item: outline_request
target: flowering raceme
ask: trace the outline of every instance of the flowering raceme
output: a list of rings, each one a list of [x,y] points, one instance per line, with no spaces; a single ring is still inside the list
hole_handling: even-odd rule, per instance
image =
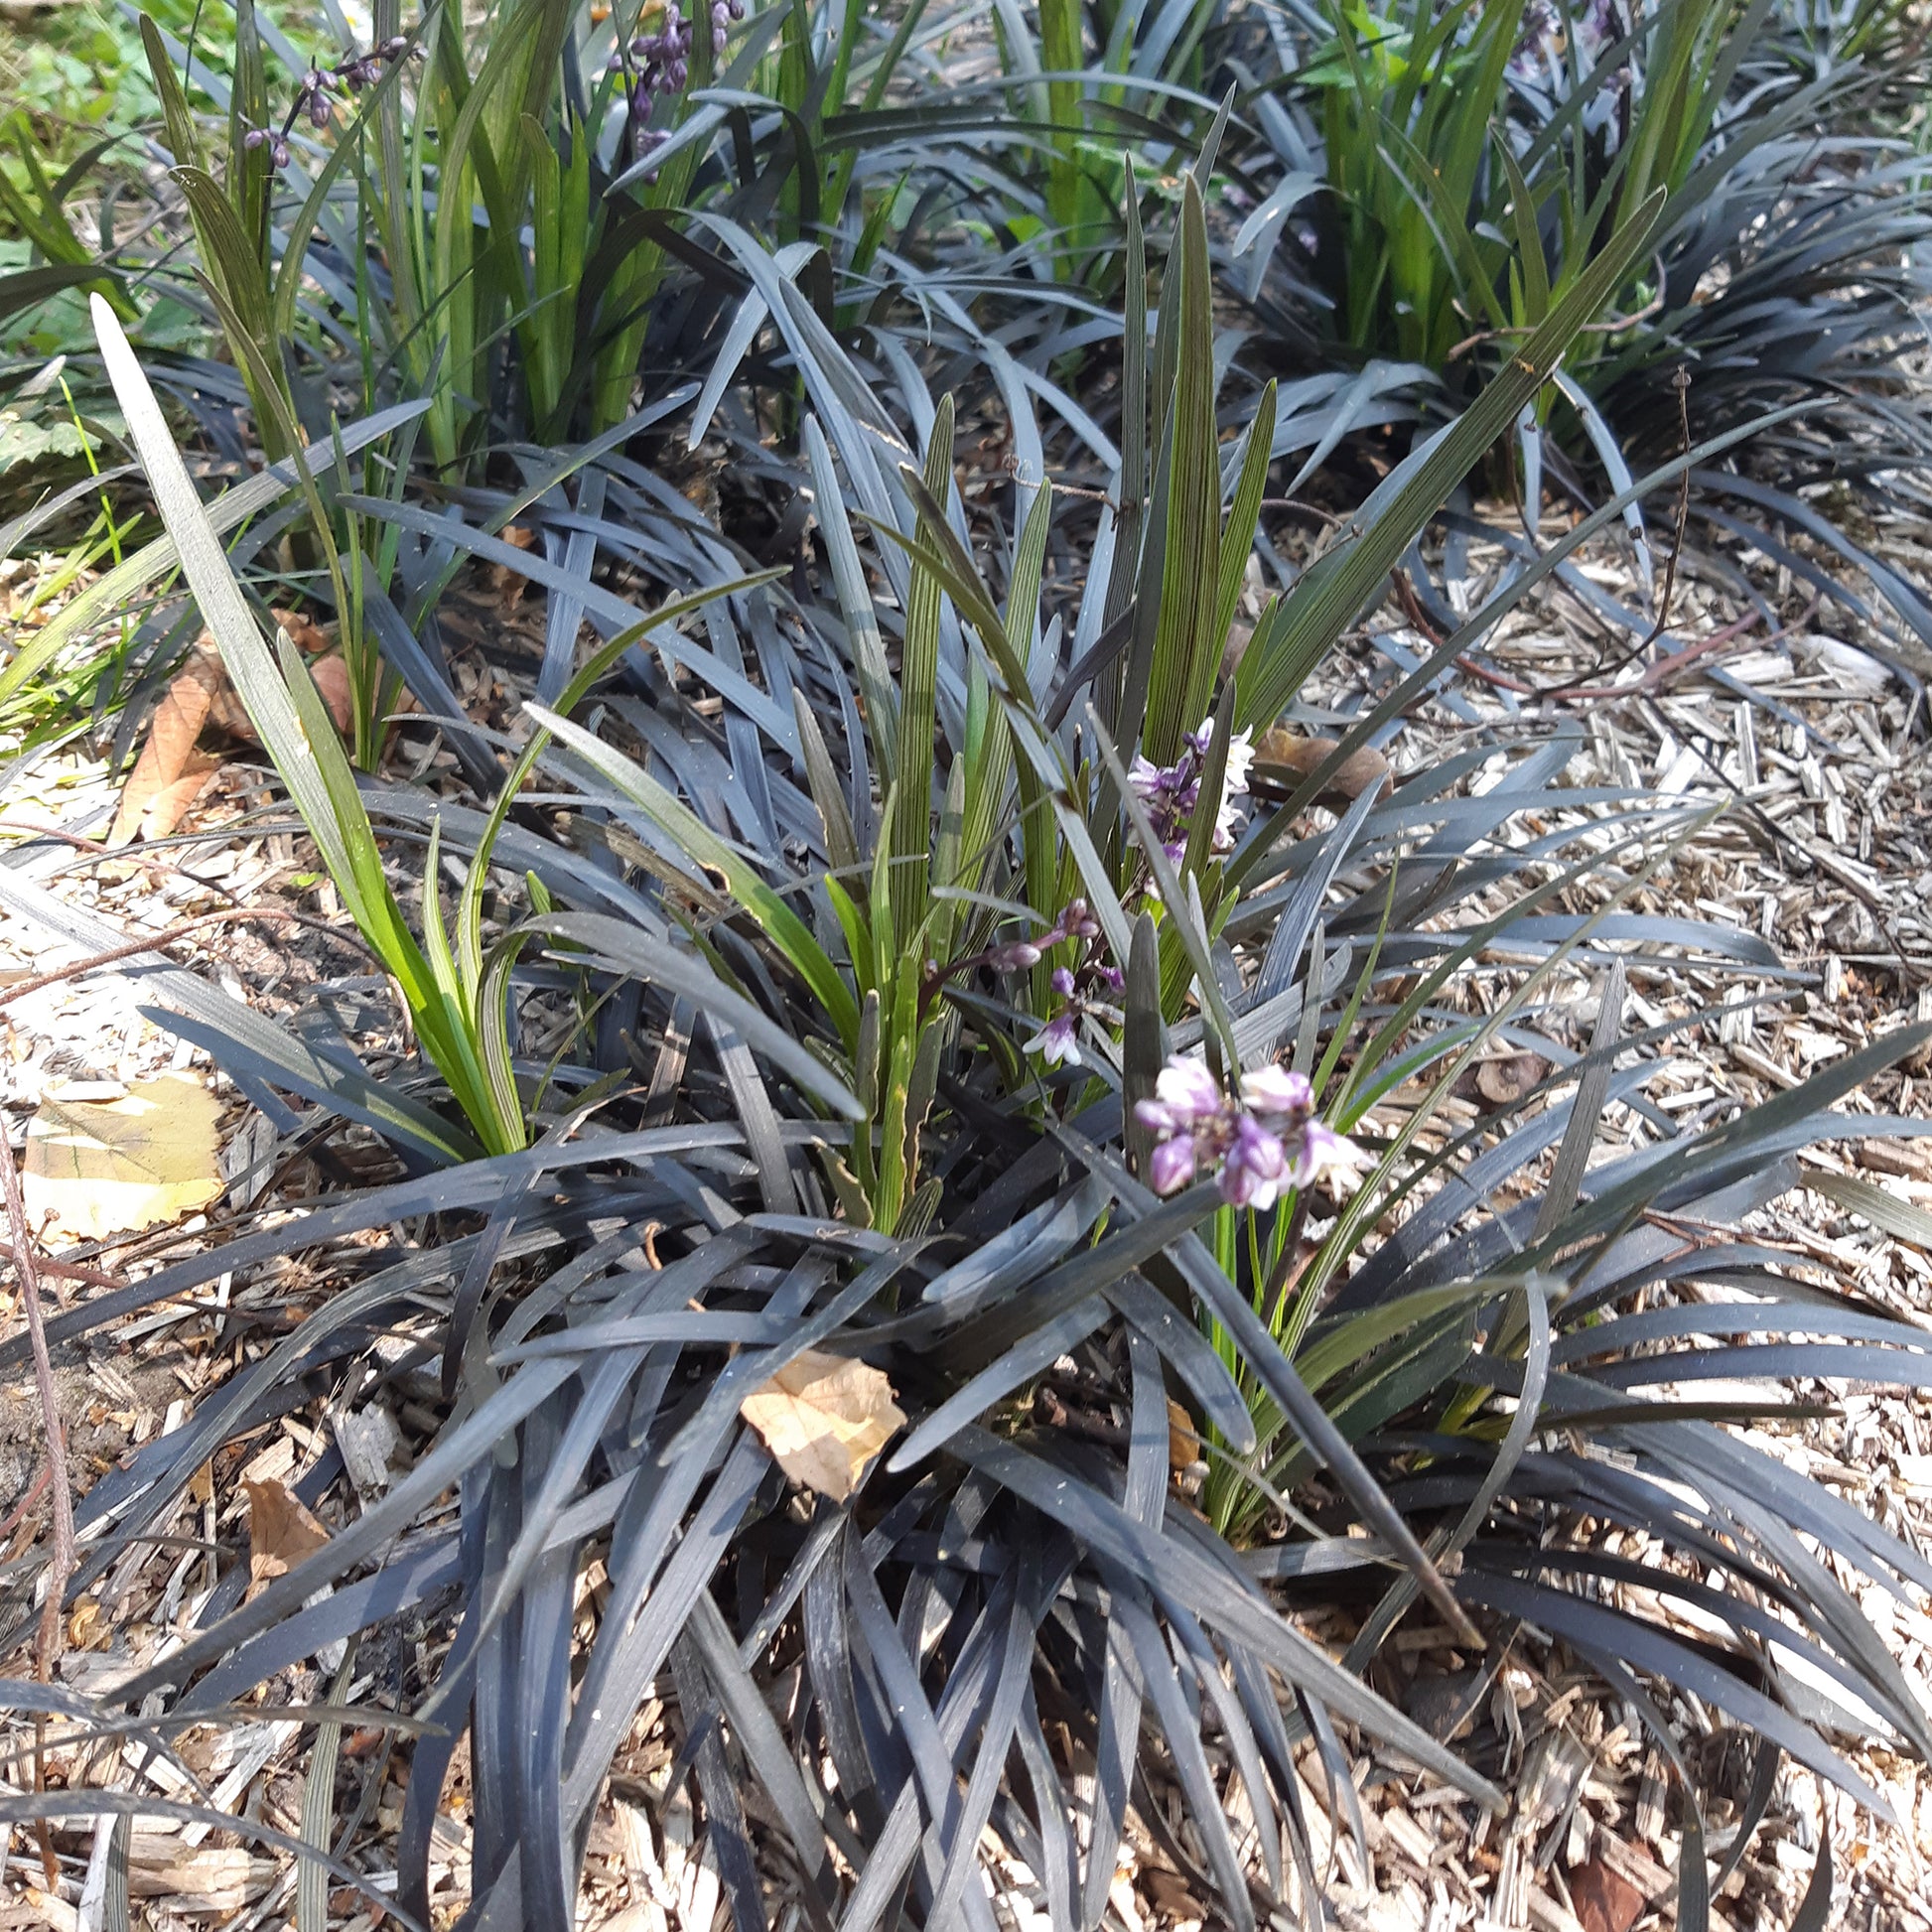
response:
[[[1213,731],[1211,716],[1196,733],[1184,734],[1179,757],[1168,766],[1157,766],[1145,757],[1137,754],[1129,769],[1129,782],[1148,809],[1150,820],[1171,861],[1178,865],[1183,858]],[[1221,795],[1217,802],[1212,851],[1225,854],[1233,848],[1235,827],[1242,808],[1232,801],[1248,792],[1248,779],[1254,757],[1251,731],[1244,730],[1229,741]]]
[[[296,120],[305,114],[317,131],[329,126],[338,94],[352,93],[379,80],[386,66],[412,52],[409,38],[399,35],[371,48],[363,55],[350,54],[331,68],[313,66],[301,77],[294,101],[281,128],[250,128],[243,137],[243,147],[252,150],[267,147],[273,168],[286,168],[291,158],[288,136]]]
[[[1214,1169],[1221,1195],[1230,1205],[1266,1209],[1284,1192],[1306,1186],[1327,1168],[1352,1166],[1357,1158],[1353,1146],[1315,1118],[1312,1088],[1307,1076],[1270,1064],[1241,1076],[1238,1096],[1228,1096],[1202,1060],[1179,1058],[1169,1061],[1158,1077],[1155,1097],[1137,1102],[1136,1119],[1159,1136],[1151,1158],[1149,1178],[1157,1194],[1175,1193],[1202,1170]]]
[[[628,57],[637,63],[636,77],[629,94],[629,121],[633,156],[640,161],[663,145],[670,135],[650,125],[656,96],[681,93],[689,80],[689,62],[694,30],[678,7],[665,8],[658,34],[639,34],[628,43]],[[724,52],[730,23],[744,18],[743,0],[710,0],[711,42],[715,55]],[[624,50],[612,56],[613,70],[627,66]]]
[[[1116,996],[1124,990],[1124,976],[1116,969],[1089,955],[1074,969],[1057,967],[1050,977],[1050,986],[1061,1002],[1059,1010],[1026,1042],[1023,1051],[1038,1055],[1046,1066],[1083,1063],[1078,1043],[1078,1023],[1088,1013],[1110,1024],[1118,1024],[1122,1017],[1117,1007],[1094,997],[1103,991]],[[1095,941],[1102,931],[1085,898],[1075,896],[1052,924],[1030,939],[1019,939],[995,948],[984,955],[984,963],[998,971],[1032,970],[1050,947],[1066,940]]]

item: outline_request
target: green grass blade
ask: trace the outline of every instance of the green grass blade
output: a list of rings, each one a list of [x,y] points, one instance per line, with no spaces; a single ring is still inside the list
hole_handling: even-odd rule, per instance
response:
[[[1198,723],[1187,711],[1219,666],[1210,635],[1217,584],[1205,561],[1216,555],[1219,532],[1220,479],[1215,411],[1211,284],[1203,207],[1197,185],[1189,175],[1184,184],[1178,244],[1162,297],[1163,321],[1172,302],[1177,309],[1165,553],[1142,747],[1156,763],[1169,763],[1176,754],[1181,733]],[[1140,722],[1122,719],[1124,729]]]

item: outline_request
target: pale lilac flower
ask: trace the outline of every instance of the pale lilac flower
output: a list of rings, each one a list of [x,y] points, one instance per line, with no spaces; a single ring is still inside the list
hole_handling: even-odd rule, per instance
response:
[[[1225,1103],[1218,1083],[1202,1061],[1182,1058],[1169,1061],[1157,1078],[1155,1098],[1139,1102],[1136,1111],[1142,1124],[1162,1133],[1181,1134],[1218,1117]]]
[[[1232,735],[1228,748],[1225,770],[1225,792],[1245,794],[1249,791],[1249,779],[1255,757],[1251,728]]]
[[[1082,1064],[1082,1059],[1077,1040],[1077,1012],[1069,1008],[1048,1022],[1024,1045],[1023,1052],[1039,1054],[1044,1065],[1051,1066],[1065,1063]]]
[[[1164,1196],[1175,1192],[1192,1178],[1195,1166],[1195,1144],[1191,1136],[1183,1135],[1163,1141],[1153,1149],[1150,1164],[1150,1179],[1155,1191]]]
[[[1173,1193],[1202,1167],[1213,1169],[1223,1199],[1232,1205],[1266,1210],[1287,1190],[1304,1187],[1326,1171],[1354,1166],[1358,1158],[1350,1143],[1314,1118],[1312,1086],[1305,1075],[1269,1064],[1242,1076],[1238,1097],[1227,1095],[1203,1061],[1183,1058],[1169,1061],[1157,1079],[1155,1095],[1136,1104],[1136,1120],[1159,1136],[1150,1161],[1149,1180],[1159,1194]]]
[[[1220,1177],[1221,1193],[1230,1204],[1265,1210],[1273,1205],[1289,1173],[1289,1157],[1281,1139],[1264,1127],[1249,1113],[1238,1114]]]
[[[1363,1164],[1360,1151],[1349,1141],[1317,1121],[1311,1120],[1305,1129],[1302,1147],[1293,1165],[1288,1184],[1300,1188],[1328,1172],[1351,1173]]]
[[[1313,1099],[1311,1084],[1306,1075],[1271,1063],[1243,1074],[1241,1081],[1242,1099],[1249,1108],[1264,1114],[1310,1113],[1312,1109]]]

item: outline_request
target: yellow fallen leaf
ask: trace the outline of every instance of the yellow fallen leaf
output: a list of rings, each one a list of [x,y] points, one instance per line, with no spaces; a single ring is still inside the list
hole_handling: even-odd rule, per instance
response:
[[[760,1436],[787,1478],[840,1502],[854,1491],[868,1464],[905,1422],[886,1375],[863,1362],[807,1349],[740,1404],[742,1416]]]
[[[227,1184],[219,1170],[218,1102],[193,1077],[166,1074],[132,1088],[123,1099],[107,1102],[45,1100],[29,1124],[22,1188],[29,1215],[44,1231],[54,1225],[63,1241],[82,1242],[173,1221],[215,1200]]]

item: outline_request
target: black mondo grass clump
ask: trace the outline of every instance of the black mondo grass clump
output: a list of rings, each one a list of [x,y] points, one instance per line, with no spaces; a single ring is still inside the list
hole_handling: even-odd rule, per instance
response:
[[[735,1925],[993,1927],[1003,1873],[1024,1864],[1055,1930],[1103,1923],[1131,1812],[1220,1922],[1321,1921],[1336,1838],[1363,1839],[1356,1766],[1445,1782],[1471,1811],[1510,1803],[1500,1766],[1447,1743],[1368,1681],[1391,1634],[1426,1619],[1472,1659],[1549,1641],[1600,1674],[1681,1784],[1678,1923],[1697,1929],[1747,1829],[1713,1871],[1676,1701],[1688,1695],[1751,1735],[1758,1817],[1786,1759],[1884,1814],[1845,1740],[1932,1748],[1922,1703],[1836,1567],[1911,1603],[1932,1585],[1923,1555],[1738,1431],[1808,1418],[1789,1382],[1927,1383],[1925,1332],[1792,1272],[1756,1217],[1800,1183],[1799,1153],[1845,1130],[1836,1105],[1932,1035],[1906,1027],[1760,1107],[1692,1134],[1645,1101],[1646,1057],[1708,1013],[1628,1028],[1627,976],[1675,963],[1775,981],[1781,964],[1751,935],[1645,912],[1641,894],[1709,822],[1703,806],[1560,785],[1574,734],[1490,735],[1337,803],[1336,776],[1589,539],[1752,431],[1727,423],[1637,479],[1523,566],[1304,772],[1279,725],[1473,467],[1545,397],[1559,362],[1657,246],[1669,188],[1636,199],[1440,435],[1420,440],[1228,657],[1277,437],[1273,387],[1225,443],[1202,162],[1175,182],[1175,233],[1152,307],[1138,197],[1124,199],[1118,386],[1100,492],[1066,497],[1020,463],[995,516],[959,488],[953,396],[931,393],[908,338],[846,326],[741,228],[726,238],[749,280],[711,381],[637,412],[701,435],[746,366],[786,373],[799,561],[758,566],[652,482],[585,390],[559,420],[589,432],[504,487],[484,431],[532,423],[544,342],[515,328],[503,255],[463,281],[525,358],[496,394],[438,382],[333,432],[205,503],[114,309],[94,304],[99,350],[166,533],[104,582],[128,596],[178,569],[352,924],[380,964],[420,1052],[378,1070],[338,1038],[284,1032],[183,970],[147,967],[155,1010],[315,1146],[347,1127],[391,1151],[394,1169],[50,1317],[60,1347],[229,1276],[252,1285],[299,1261],[304,1303],[180,1428],[140,1447],[80,1498],[69,1603],[99,1592],[176,1525],[191,1484],[259,1429],[348,1389],[425,1419],[411,1465],[357,1499],[326,1455],[302,1494],[334,1533],[278,1577],[233,1551],[162,1648],[100,1695],[12,1680],[0,1696],[142,1768],[0,1799],[6,1818],[209,1817],[302,1857],[296,1924],[323,1927],[345,1883],[412,1927],[450,1916],[430,1879],[443,1792],[468,1756],[471,1927],[572,1927],[591,1833],[608,1790],[693,1797]],[[409,682],[460,758],[443,790],[400,784],[340,740],[287,636],[269,642],[226,536],[272,509],[369,618],[371,668]],[[561,612],[514,733],[476,727],[415,632],[459,556],[508,553]],[[313,1725],[299,1835],[220,1813],[172,1749],[184,1732],[274,1711]],[[356,1725],[387,1730],[408,1785],[378,1885],[367,1821],[339,1811],[332,1768]],[[633,510],[664,567],[647,611],[585,562]],[[1465,1073],[1503,1047],[1543,1068],[1527,1090],[1470,1120],[1449,1105]],[[421,424],[436,482],[419,496],[405,456],[380,489],[352,458]],[[105,943],[44,889],[0,871],[8,912]],[[1044,380],[1002,385],[1015,450],[1043,449]],[[640,1713],[663,1710],[669,1786],[631,1775]],[[242,330],[229,338],[269,417],[287,372]],[[844,1399],[868,1406],[843,1466],[811,1420]],[[368,601],[358,561],[394,534],[396,601]],[[1339,1604],[1353,1632],[1337,1657],[1297,1616]],[[553,518],[527,556],[496,535],[525,510]],[[821,1449],[803,1479],[775,1399]],[[1645,1139],[1605,1146],[1612,1108],[1645,1121]],[[674,132],[644,155],[669,194]],[[1829,1911],[1830,1842],[1806,1913]]]
[[[1548,310],[1633,206],[1658,189],[1668,198],[1652,241],[1490,467],[1493,494],[1515,498],[1532,539],[1548,503],[1587,503],[1692,444],[1751,422],[1756,430],[1725,460],[1695,469],[1688,520],[1698,568],[1748,599],[1738,554],[1756,549],[1838,606],[1891,661],[1922,667],[1932,628],[1923,595],[1871,539],[1870,524],[1923,515],[1927,460],[1922,373],[1932,215],[1922,144],[1896,98],[1923,99],[1924,46],[1890,5],[1799,9],[1751,0],[1560,0],[1394,8],[1388,18],[1329,0],[1291,10],[1270,40],[1241,39],[1254,62],[1236,150],[1251,179],[1224,243],[1228,278],[1277,351],[1354,370],[1331,404],[1334,436],[1454,411]],[[1643,578],[1668,499],[1628,518]]]

